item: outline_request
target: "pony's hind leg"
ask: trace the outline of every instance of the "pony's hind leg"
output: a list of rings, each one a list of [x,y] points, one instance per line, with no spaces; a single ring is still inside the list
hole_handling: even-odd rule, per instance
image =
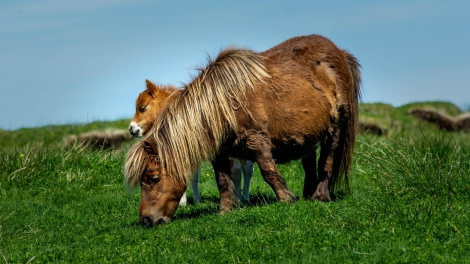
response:
[[[305,176],[303,194],[304,199],[312,199],[315,192],[315,190],[318,184],[318,180],[316,168],[316,149],[314,148],[312,152],[307,156],[303,158],[302,159],[302,165],[304,170]]]
[[[335,124],[333,128],[333,132],[322,142],[321,147],[320,157],[318,163],[318,183],[315,192],[311,198],[314,199],[327,202],[331,201],[330,190],[333,185],[338,177],[340,164],[340,160],[336,157],[341,155],[339,147],[342,144],[341,139],[341,129]]]

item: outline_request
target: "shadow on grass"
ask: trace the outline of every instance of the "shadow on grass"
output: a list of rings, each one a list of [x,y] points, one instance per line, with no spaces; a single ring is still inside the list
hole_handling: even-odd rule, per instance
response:
[[[258,193],[250,195],[250,201],[246,202],[240,202],[240,206],[241,208],[246,207],[254,207],[267,205],[272,204],[278,202],[277,198],[273,195],[269,195]]]
[[[188,204],[185,206],[180,206],[172,221],[175,221],[189,219],[194,219],[209,215],[215,215],[219,214],[219,197],[215,196],[211,196],[203,198],[202,202],[195,204],[192,197],[188,197]],[[256,193],[251,195],[250,196],[250,201],[246,202],[241,201],[237,201],[233,208],[234,211],[241,208],[260,207],[276,203],[279,203],[275,195],[269,195],[262,193]],[[332,201],[339,201],[345,198],[347,192],[338,192],[331,195]],[[142,226],[138,220],[130,224],[132,226]],[[298,201],[304,198],[296,197],[297,202]],[[319,202],[317,201],[312,201],[313,202]]]
[[[187,219],[196,218],[200,217],[204,215],[217,214],[219,213],[219,197],[213,196],[204,198],[201,203],[195,204],[192,198],[188,196],[188,205],[184,209],[177,213],[176,219]],[[264,193],[257,193],[250,195],[250,201],[246,202],[241,201],[237,201],[232,210],[236,210],[240,208],[245,208],[265,206],[279,202],[275,195],[268,195]],[[343,191],[339,191],[331,195],[332,202],[339,201],[343,200],[348,194],[347,192]],[[296,197],[297,201],[304,199],[300,197]],[[318,201],[310,200],[313,202],[320,202]]]
[[[202,216],[209,215],[215,215],[220,213],[219,206],[220,199],[216,196],[211,196],[203,198],[202,202],[195,204],[192,198],[188,196],[188,205],[184,207],[179,208],[174,220],[181,219],[189,219],[198,218]],[[235,210],[241,208],[262,206],[272,204],[278,202],[277,198],[274,196],[258,193],[250,196],[250,201],[248,202],[237,201],[233,208]]]

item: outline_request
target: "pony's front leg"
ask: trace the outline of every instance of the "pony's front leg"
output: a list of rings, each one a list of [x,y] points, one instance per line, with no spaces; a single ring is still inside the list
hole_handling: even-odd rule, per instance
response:
[[[231,168],[232,162],[230,158],[225,156],[216,156],[212,162],[216,179],[216,180],[220,195],[220,209],[221,213],[228,212],[232,210],[235,199],[234,187],[230,177],[231,172]]]
[[[242,172],[242,168],[240,162],[236,159],[232,159],[231,177],[233,183],[235,188],[235,192],[237,197],[241,198],[241,184]]]
[[[285,182],[282,178],[278,172],[277,168],[275,166],[274,160],[258,160],[258,162],[263,178],[271,187],[274,191],[278,200],[282,202],[294,202],[297,200],[293,194],[288,188]]]
[[[201,202],[202,199],[201,196],[199,188],[200,172],[200,168],[198,168],[198,169],[195,173],[193,179],[191,180],[191,184],[193,192],[193,198],[194,204]]]

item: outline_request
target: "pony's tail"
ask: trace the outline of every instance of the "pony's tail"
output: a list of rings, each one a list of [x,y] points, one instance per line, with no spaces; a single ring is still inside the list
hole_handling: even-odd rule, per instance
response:
[[[349,173],[352,160],[352,156],[359,124],[359,114],[358,116],[359,103],[361,99],[361,93],[360,89],[361,81],[360,65],[356,58],[347,51],[343,50],[343,53],[347,62],[351,75],[351,79],[348,92],[348,105],[344,108],[339,110],[343,112],[344,121],[343,119],[341,123],[340,133],[342,133],[340,142],[335,154],[339,159],[336,163],[338,164],[333,174],[338,176],[339,179],[342,174],[342,179],[347,192],[350,192],[349,183]],[[338,179],[333,179],[330,190],[333,193]]]

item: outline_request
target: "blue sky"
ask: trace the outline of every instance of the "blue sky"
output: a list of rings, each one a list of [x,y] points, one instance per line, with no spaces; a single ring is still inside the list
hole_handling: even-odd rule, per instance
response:
[[[77,1],[65,0],[0,1],[0,129],[7,129],[69,123],[83,123],[99,120],[110,120],[133,117],[135,98],[145,87],[145,78],[161,84],[178,84],[190,81],[195,74],[194,68],[205,64],[207,55],[216,56],[221,49],[233,45],[263,51],[293,36],[313,34],[321,34],[331,39],[340,47],[353,53],[363,66],[363,102],[381,102],[399,106],[410,102],[435,100],[450,101],[467,110],[470,105],[470,36],[470,1],[344,1],[311,1],[307,0],[279,1],[274,0],[252,1],[200,1],[94,0]]]

